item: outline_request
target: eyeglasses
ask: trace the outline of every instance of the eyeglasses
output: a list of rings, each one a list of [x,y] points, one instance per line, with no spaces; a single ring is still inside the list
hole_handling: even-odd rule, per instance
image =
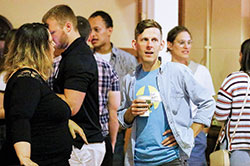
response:
[[[181,41],[176,41],[176,44],[180,46],[180,47],[184,47],[186,43],[186,46],[191,46],[192,44],[192,40],[185,41],[183,40],[179,40]]]

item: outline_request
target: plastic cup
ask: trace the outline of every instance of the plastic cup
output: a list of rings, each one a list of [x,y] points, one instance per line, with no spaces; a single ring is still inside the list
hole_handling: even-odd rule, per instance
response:
[[[149,105],[148,110],[143,114],[139,116],[141,117],[149,117],[151,102],[151,97],[149,96],[138,96],[137,99],[147,100],[146,101],[146,103]]]

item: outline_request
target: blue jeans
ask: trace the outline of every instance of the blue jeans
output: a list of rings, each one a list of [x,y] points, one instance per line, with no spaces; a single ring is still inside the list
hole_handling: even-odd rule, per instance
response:
[[[161,165],[162,166],[188,166],[187,162],[185,161],[183,161],[179,158],[176,159],[172,161]],[[190,166],[192,166],[191,164]],[[194,164],[193,166],[195,166]]]
[[[191,166],[205,166],[207,165],[205,152],[207,145],[207,139],[206,134],[202,131],[196,136],[195,141],[195,145],[193,149],[192,150],[190,158],[188,160],[188,164]]]
[[[232,152],[230,156],[230,166],[249,166],[250,164],[250,151],[248,150],[236,150],[232,151]]]

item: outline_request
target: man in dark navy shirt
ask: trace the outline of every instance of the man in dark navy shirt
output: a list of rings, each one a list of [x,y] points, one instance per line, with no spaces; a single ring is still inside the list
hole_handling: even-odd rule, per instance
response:
[[[99,121],[98,86],[98,71],[96,62],[92,52],[84,40],[80,35],[77,29],[77,20],[71,8],[65,5],[57,5],[49,10],[43,17],[43,22],[47,24],[57,48],[66,50],[62,54],[62,58],[58,70],[55,75],[54,85],[53,87],[55,92],[70,105],[72,112],[72,118],[78,125],[82,127],[87,137],[89,143],[87,146],[80,137],[77,137],[74,142],[73,151],[71,155],[70,165],[84,165],[99,166],[103,159],[105,152],[105,146],[104,139],[101,132],[101,127]]]

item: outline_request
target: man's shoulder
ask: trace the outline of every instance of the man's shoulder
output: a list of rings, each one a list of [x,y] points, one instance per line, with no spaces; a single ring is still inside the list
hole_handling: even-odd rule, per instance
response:
[[[162,65],[163,70],[164,69],[168,69],[174,71],[190,71],[188,72],[192,71],[185,65],[177,62],[168,62]]]
[[[119,54],[123,55],[134,56],[128,52],[125,51],[121,49],[114,46],[112,47],[112,51],[114,54],[118,54],[121,55]]]
[[[113,45],[112,52],[112,53],[116,55],[117,56],[121,57],[122,58],[126,58],[131,59],[131,58],[135,60],[136,60],[135,56],[131,54],[130,53],[123,50],[114,46]]]
[[[106,61],[99,57],[95,56],[94,56],[98,65],[99,66],[105,69],[112,70],[113,70],[113,69],[109,62]]]
[[[127,82],[125,83],[131,82],[134,77],[135,79],[136,73],[136,71],[132,71],[128,73],[122,78],[121,79],[122,82]]]
[[[160,74],[165,77],[168,78],[172,79],[172,81],[177,79],[178,80],[182,79],[187,78],[192,75],[192,71],[186,66],[183,64],[175,62],[168,62],[166,63],[162,65],[161,64]]]

